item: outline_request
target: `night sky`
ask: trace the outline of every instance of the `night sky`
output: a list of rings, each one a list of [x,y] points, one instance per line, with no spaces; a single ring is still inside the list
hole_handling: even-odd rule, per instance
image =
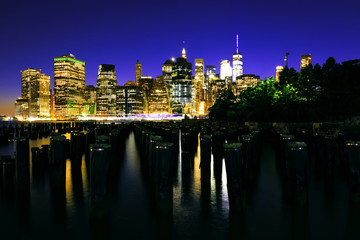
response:
[[[230,59],[235,51],[235,35],[239,33],[239,51],[243,54],[244,66],[244,74],[259,74],[262,79],[275,75],[275,66],[284,64],[284,54],[290,51],[289,64],[299,70],[301,54],[312,53],[312,62],[321,64],[332,55],[338,62],[360,58],[360,1],[354,0],[299,0],[199,1],[195,0],[169,1],[109,1],[105,0],[99,1],[16,1],[10,0],[1,2],[0,9],[0,85],[0,114],[14,115],[14,100],[21,95],[21,76],[20,71],[29,67],[40,69],[47,75],[51,75],[51,88],[53,88],[53,58],[71,53],[78,59],[86,62],[86,85],[96,85],[97,70],[100,64],[114,64],[117,72],[118,86],[130,80],[134,81],[135,64],[137,59],[143,64],[143,74],[155,77],[161,74],[161,66],[167,59],[180,56],[184,40],[189,62],[193,63],[195,58],[203,58],[206,65],[216,65],[219,73],[221,59]]]

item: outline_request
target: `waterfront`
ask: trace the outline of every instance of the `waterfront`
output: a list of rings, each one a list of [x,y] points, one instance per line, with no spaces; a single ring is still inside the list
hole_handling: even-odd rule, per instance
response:
[[[111,184],[110,212],[108,216],[95,220],[90,217],[89,188],[88,175],[84,158],[80,174],[72,171],[70,159],[66,161],[66,177],[65,196],[59,196],[52,191],[47,171],[42,177],[30,175],[31,185],[29,199],[17,199],[14,191],[1,191],[0,204],[0,230],[3,239],[89,239],[115,239],[119,238],[132,239],[229,239],[316,239],[320,238],[333,239],[359,239],[360,233],[358,226],[360,222],[359,205],[351,204],[349,198],[349,190],[346,178],[342,176],[327,177],[317,171],[313,163],[316,159],[311,155],[308,179],[308,204],[299,206],[290,203],[288,194],[276,160],[274,141],[270,138],[264,138],[258,150],[261,154],[259,171],[255,175],[251,190],[247,192],[247,200],[246,209],[240,214],[230,215],[226,183],[225,163],[223,163],[221,178],[215,178],[211,168],[211,189],[209,197],[202,192],[200,177],[200,145],[194,158],[194,167],[191,175],[183,176],[181,169],[181,157],[174,177],[173,190],[173,213],[172,222],[159,220],[151,204],[149,189],[141,167],[140,150],[136,145],[134,133],[132,131],[126,141],[125,150],[117,156],[120,163],[116,177]],[[0,146],[0,155],[13,155],[14,142]],[[49,143],[49,138],[30,140],[30,148]]]

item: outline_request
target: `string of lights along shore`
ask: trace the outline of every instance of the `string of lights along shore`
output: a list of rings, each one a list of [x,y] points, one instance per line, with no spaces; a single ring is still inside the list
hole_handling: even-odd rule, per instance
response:
[[[50,77],[38,69],[29,68],[21,71],[21,97],[15,101],[15,117],[20,120],[45,119],[82,119],[101,118],[105,119],[150,116],[162,118],[168,116],[181,116],[204,117],[209,113],[209,109],[225,90],[231,90],[237,98],[246,89],[250,87],[256,87],[260,81],[260,77],[254,74],[243,74],[243,57],[239,50],[238,35],[236,35],[236,44],[235,52],[232,56],[232,67],[230,59],[221,60],[219,75],[215,65],[205,65],[204,59],[198,58],[194,60],[194,75],[192,71],[192,63],[188,61],[185,46],[180,57],[166,60],[162,66],[162,74],[155,78],[148,76],[143,76],[142,65],[138,59],[135,65],[135,72],[134,81],[128,81],[122,86],[118,86],[115,66],[111,64],[100,64],[98,72],[96,86],[85,84],[85,62],[77,59],[74,55],[70,54],[54,58],[54,86],[52,92],[50,84]],[[301,69],[311,63],[311,54],[301,55]],[[276,66],[276,79],[279,80],[279,75],[284,66]],[[286,53],[285,61],[287,66],[289,53]]]

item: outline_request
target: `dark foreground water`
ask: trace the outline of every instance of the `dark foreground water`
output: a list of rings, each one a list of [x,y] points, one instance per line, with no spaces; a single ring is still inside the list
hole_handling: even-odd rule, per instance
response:
[[[220,179],[211,177],[211,195],[202,195],[200,176],[200,147],[194,161],[194,172],[189,176],[184,176],[181,172],[181,159],[174,182],[173,211],[173,220],[159,221],[151,207],[148,186],[142,176],[139,152],[135,144],[134,134],[132,132],[126,141],[125,151],[119,158],[122,162],[116,182],[112,183],[113,192],[110,204],[110,215],[102,219],[93,220],[90,216],[88,176],[84,159],[81,174],[71,173],[71,160],[67,159],[66,184],[65,196],[54,193],[51,188],[48,173],[41,177],[31,176],[30,196],[24,199],[15,196],[14,191],[2,192],[0,196],[0,239],[158,239],[301,239],[360,239],[360,207],[355,204],[350,204],[347,180],[341,177],[325,178],[310,167],[308,205],[292,205],[287,199],[282,178],[276,163],[275,152],[269,141],[264,143],[261,148],[260,168],[252,183],[252,191],[248,192],[246,210],[240,214],[229,215],[225,166]],[[14,154],[14,143],[0,146],[0,155]],[[49,144],[49,139],[30,140],[30,147],[39,147],[44,144]]]

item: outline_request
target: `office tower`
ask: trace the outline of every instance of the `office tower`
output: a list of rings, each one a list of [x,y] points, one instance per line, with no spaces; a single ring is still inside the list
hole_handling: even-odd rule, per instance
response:
[[[311,54],[307,54],[305,55],[301,55],[301,69],[306,67],[307,66],[311,63]]]
[[[235,82],[237,77],[242,75],[243,73],[243,60],[242,55],[243,54],[239,53],[238,46],[238,35],[236,35],[236,51],[233,55],[233,68],[232,81]]]
[[[260,81],[260,76],[259,76],[252,74],[247,74],[237,77],[236,82],[236,87],[235,94],[238,98],[240,94],[248,88],[251,87],[256,87]]]
[[[168,114],[170,106],[169,97],[167,86],[163,76],[158,76],[156,79],[148,99],[148,113],[151,114]]]
[[[172,80],[170,94],[170,98],[172,113],[183,114],[188,114],[191,112],[192,104],[192,64],[187,61],[187,57],[183,48],[182,57],[177,58],[174,64],[172,74]]]
[[[228,60],[222,60],[220,64],[220,79],[223,79],[224,80],[230,77],[232,77],[232,69],[230,65],[230,61]]]
[[[135,67],[135,82],[137,85],[139,80],[142,76],[142,64],[137,60]]]
[[[32,68],[28,68],[28,69],[21,71],[21,97],[29,99],[30,97],[30,89],[29,91],[30,86],[30,82],[34,79],[36,79],[38,75],[39,75],[41,70],[34,69]]]
[[[96,88],[92,85],[87,85],[89,86],[85,86],[84,93],[84,102],[82,105],[81,111],[82,115],[91,115],[96,114],[96,96],[97,96],[96,92]]]
[[[172,82],[172,69],[173,71],[174,61],[172,60],[166,60],[164,64],[162,66],[162,76],[163,76],[165,81],[167,84],[171,84]]]
[[[96,114],[106,116],[115,116],[116,112],[116,90],[117,82],[115,66],[108,64],[101,64],[98,71],[96,99]]]
[[[208,102],[210,102],[209,105],[212,106],[224,91],[226,91],[228,86],[226,83],[226,81],[222,79],[217,79],[213,81],[212,82],[210,85],[210,91],[211,97],[209,98],[212,100]]]
[[[148,109],[149,105],[148,100],[154,84],[154,79],[150,76],[144,76],[139,79],[139,85],[143,91],[144,102],[143,105],[143,111],[144,113],[148,113],[149,107]]]
[[[126,117],[138,114],[143,114],[143,110],[144,100],[143,91],[141,87],[134,85],[132,86],[117,86],[116,89],[116,116],[119,117]]]
[[[84,101],[83,97],[84,93],[85,81],[85,62],[76,59],[74,55],[70,54],[71,55],[63,55],[59,57],[54,58],[54,84],[55,106],[55,118],[63,118],[75,116],[81,114],[81,106]]]
[[[15,117],[21,120],[26,119],[29,117],[29,100],[26,98],[17,98],[15,102]]]
[[[204,60],[202,59],[195,59],[195,73],[193,85],[193,89],[194,95],[193,93],[194,98],[193,103],[193,111],[194,115],[198,115],[199,113],[199,109],[200,103],[203,99],[204,101],[204,94],[203,87],[205,87],[205,83],[204,64]]]
[[[22,84],[22,98],[28,99],[29,117],[37,118],[38,117],[50,117],[50,76],[45,76],[47,75],[41,73],[41,70],[29,68],[28,69],[21,71],[22,79],[21,78]]]
[[[204,84],[205,82],[204,65],[204,60],[202,59],[195,59],[195,83],[201,82],[199,83]]]
[[[206,83],[210,83],[209,82],[218,78],[219,78],[218,74],[216,72],[216,66],[214,65],[206,65],[205,69],[206,73],[205,75],[206,79]]]
[[[281,73],[284,68],[283,66],[277,66],[276,69],[276,79],[278,83],[280,79],[279,80],[280,73],[280,71]]]

